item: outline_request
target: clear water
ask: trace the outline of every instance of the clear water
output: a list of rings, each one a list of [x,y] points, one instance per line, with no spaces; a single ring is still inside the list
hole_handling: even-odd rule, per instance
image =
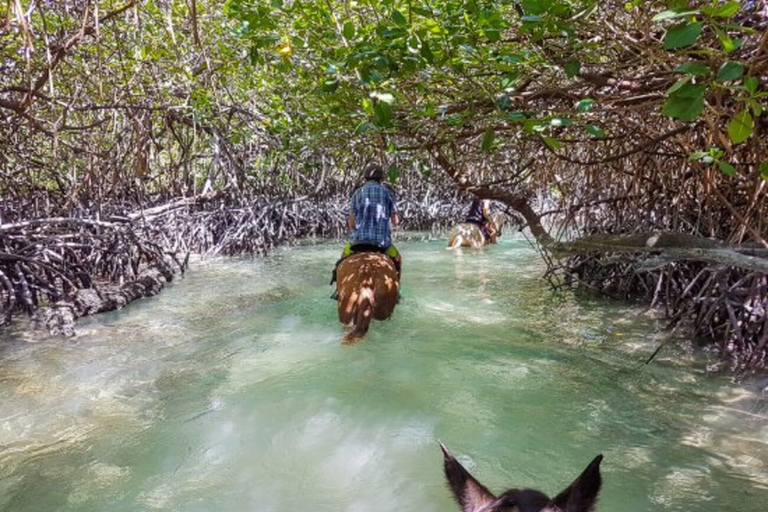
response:
[[[641,364],[659,343],[656,321],[640,308],[549,292],[536,255],[522,239],[509,240],[484,251],[445,252],[445,239],[403,241],[404,298],[390,321],[374,323],[366,340],[353,347],[340,346],[341,333],[327,281],[340,244],[323,244],[282,250],[267,259],[206,262],[158,296],[83,322],[76,340],[32,339],[23,334],[7,335],[0,346],[0,511],[224,511],[295,512],[300,510],[370,512],[457,510],[444,485],[437,439],[443,441],[492,491],[527,485],[555,494],[571,481],[597,453],[605,454],[600,511],[765,511],[768,500],[768,408],[765,395],[704,374],[702,362],[680,345],[668,346],[649,367]]]

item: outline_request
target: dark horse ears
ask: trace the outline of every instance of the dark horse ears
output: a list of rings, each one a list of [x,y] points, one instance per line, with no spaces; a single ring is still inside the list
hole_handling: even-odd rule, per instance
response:
[[[468,472],[453,456],[441,442],[440,444],[444,457],[444,469],[448,484],[462,512],[494,512],[504,510],[518,510],[522,512],[588,512],[594,510],[601,484],[599,467],[604,456],[598,455],[579,476],[570,485],[551,500],[537,490],[509,490],[497,498]]]
[[[444,457],[444,469],[448,484],[458,504],[463,512],[476,512],[484,509],[489,510],[488,505],[492,504],[497,498],[487,490],[488,489],[481,484],[459,463],[442,443],[440,444]]]
[[[561,510],[564,512],[585,512],[593,510],[596,503],[602,482],[599,468],[600,464],[603,459],[603,455],[599,455],[594,458],[583,472],[564,490],[557,495],[552,501],[555,510]]]

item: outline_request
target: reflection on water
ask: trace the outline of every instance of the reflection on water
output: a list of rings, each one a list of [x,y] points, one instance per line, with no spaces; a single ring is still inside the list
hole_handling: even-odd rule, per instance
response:
[[[518,484],[558,492],[598,453],[606,454],[601,511],[763,511],[768,500],[768,405],[761,392],[734,387],[726,379],[703,376],[691,352],[682,345],[668,344],[650,366],[641,364],[657,345],[655,321],[640,308],[549,292],[535,254],[522,240],[508,240],[484,250],[445,251],[445,240],[401,242],[404,264],[403,300],[390,321],[374,323],[367,338],[355,347],[344,347],[327,283],[339,246],[327,244],[282,250],[267,259],[200,263],[194,271],[155,298],[140,301],[121,311],[84,321],[75,340],[31,339],[26,335],[5,336],[0,351],[0,511],[238,511],[293,512],[306,509],[336,511],[455,510],[441,475],[440,438],[494,491]]]

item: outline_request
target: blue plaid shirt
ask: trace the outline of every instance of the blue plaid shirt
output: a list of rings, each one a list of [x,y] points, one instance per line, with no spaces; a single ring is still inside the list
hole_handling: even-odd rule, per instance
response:
[[[374,180],[368,180],[353,194],[350,203],[350,211],[354,217],[355,223],[355,228],[350,237],[351,244],[363,243],[375,244],[385,248],[391,245],[390,214],[397,211],[389,190],[380,183]]]

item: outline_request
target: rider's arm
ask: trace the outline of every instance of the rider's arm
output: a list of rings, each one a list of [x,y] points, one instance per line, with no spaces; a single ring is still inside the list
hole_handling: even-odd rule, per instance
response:
[[[488,220],[490,220],[490,209],[489,204],[491,203],[487,200],[483,200],[482,209],[483,217]]]
[[[348,226],[351,231],[355,230],[356,225],[354,212],[356,211],[356,207],[358,199],[358,193],[359,189],[355,191],[350,199],[349,206],[349,215],[347,221]]]

